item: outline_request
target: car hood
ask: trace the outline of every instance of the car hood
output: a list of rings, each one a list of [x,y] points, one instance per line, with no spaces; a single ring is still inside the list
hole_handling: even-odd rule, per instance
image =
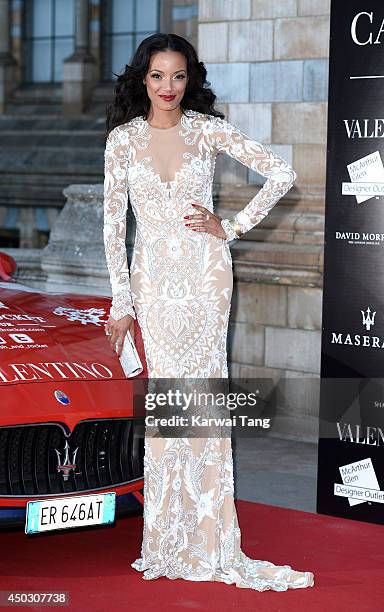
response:
[[[126,379],[118,358],[112,349],[104,330],[104,325],[108,318],[111,299],[104,296],[41,292],[15,283],[2,283],[0,285],[0,388],[5,385],[50,382],[120,380]],[[134,340],[144,367],[141,377],[147,376],[142,336],[136,320],[134,330]]]

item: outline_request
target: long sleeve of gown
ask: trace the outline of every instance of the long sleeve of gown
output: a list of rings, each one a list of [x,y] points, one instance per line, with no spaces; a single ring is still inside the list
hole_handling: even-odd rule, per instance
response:
[[[230,218],[222,219],[221,224],[227,235],[226,243],[236,239],[262,221],[277,202],[292,187],[297,175],[291,166],[281,157],[270,148],[251,138],[225,120],[215,116],[212,121],[212,131],[213,145],[217,153],[225,153],[261,175],[267,178],[261,189],[243,209]]]
[[[117,321],[128,314],[136,319],[130,287],[130,276],[127,258],[126,241],[126,225],[128,194],[128,155],[129,149],[128,134],[118,126],[109,133],[106,143],[104,158],[104,220],[103,231],[105,252],[112,290],[112,305],[110,311],[110,316]]]

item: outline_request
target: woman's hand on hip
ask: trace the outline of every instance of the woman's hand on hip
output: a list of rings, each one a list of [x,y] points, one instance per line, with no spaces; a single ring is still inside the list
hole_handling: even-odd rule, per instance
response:
[[[226,239],[227,236],[221,224],[222,217],[211,212],[205,207],[195,204],[191,205],[200,212],[183,217],[187,220],[186,227],[194,231],[207,232],[219,238]]]
[[[133,328],[134,318],[129,315],[127,315],[116,321],[110,316],[105,326],[105,332],[109,339],[112,348],[117,354],[119,357],[121,354],[123,345],[125,337],[129,330],[133,337]]]

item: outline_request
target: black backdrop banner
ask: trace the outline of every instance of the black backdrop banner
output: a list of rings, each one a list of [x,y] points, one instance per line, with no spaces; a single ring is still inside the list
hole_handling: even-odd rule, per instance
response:
[[[329,76],[324,276],[322,331],[317,511],[321,513],[384,525],[384,163],[384,0],[333,0],[331,6],[331,22]]]

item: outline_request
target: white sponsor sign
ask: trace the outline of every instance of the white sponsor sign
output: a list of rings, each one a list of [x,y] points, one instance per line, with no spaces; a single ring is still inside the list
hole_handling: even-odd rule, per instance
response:
[[[384,182],[384,166],[379,151],[375,152],[357,160],[352,163],[347,165],[348,172],[352,183],[364,183],[365,187],[369,183],[376,184],[377,193],[372,193],[372,195],[356,195],[357,202],[361,203],[369,199],[375,195],[382,195],[380,191],[380,184]],[[342,185],[344,190],[344,185],[350,185],[346,183]],[[371,187],[371,193],[375,188]]]
[[[372,492],[380,493],[380,488],[373,466],[371,458],[367,458],[359,461],[341,466],[339,468],[344,487],[338,483],[334,483],[334,495],[347,496],[350,506],[366,502],[371,500],[371,496],[366,494],[366,491],[373,490]],[[380,501],[380,495],[379,497],[372,501]]]

